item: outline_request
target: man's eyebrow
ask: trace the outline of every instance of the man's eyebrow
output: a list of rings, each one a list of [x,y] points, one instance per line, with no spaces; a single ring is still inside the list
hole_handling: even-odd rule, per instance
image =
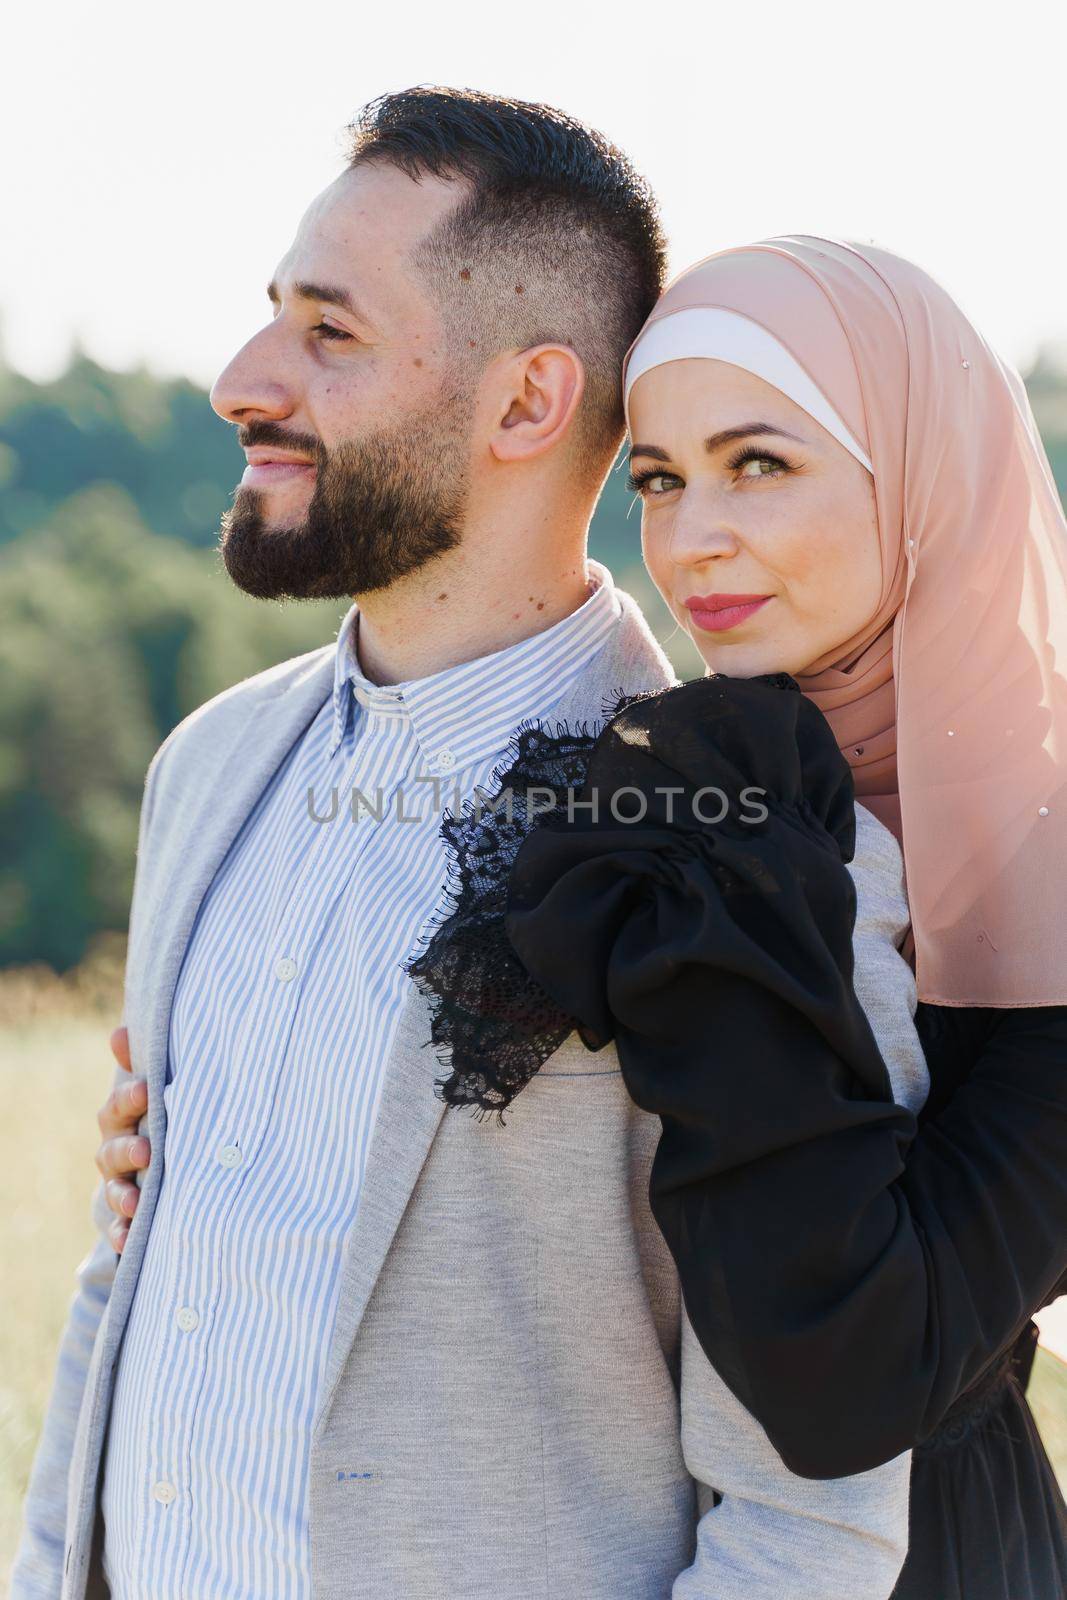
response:
[[[361,320],[366,320],[347,289],[342,286],[316,283],[305,280],[295,282],[292,291],[294,297],[301,300],[328,303],[344,309]],[[276,281],[272,280],[267,287],[267,296],[274,306],[280,305],[281,297]]]
[[[767,435],[775,435],[791,439],[799,443],[808,442],[785,430],[764,422],[757,421],[722,430],[708,437],[704,442],[705,449],[709,454],[729,443],[745,437]],[[629,453],[630,459],[640,455],[663,462],[670,461],[670,456],[656,445],[634,444]]]

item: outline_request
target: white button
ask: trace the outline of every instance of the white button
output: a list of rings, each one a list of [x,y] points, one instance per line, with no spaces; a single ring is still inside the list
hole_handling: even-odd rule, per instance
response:
[[[190,1331],[196,1328],[199,1322],[199,1316],[195,1309],[188,1307],[183,1307],[178,1311],[176,1319],[179,1327],[184,1331]]]
[[[448,748],[437,753],[435,760],[437,765],[444,769],[449,770],[455,766],[456,762],[456,757],[454,752]]]
[[[161,1504],[169,1504],[176,1498],[178,1492],[175,1486],[168,1481],[162,1480],[155,1483],[152,1490],[155,1500]]]
[[[280,958],[275,963],[274,970],[276,977],[283,981],[289,981],[294,977],[297,971],[297,964],[290,958]]]
[[[238,1146],[228,1145],[218,1151],[218,1159],[221,1165],[227,1168],[232,1168],[239,1164],[242,1159],[242,1154]]]

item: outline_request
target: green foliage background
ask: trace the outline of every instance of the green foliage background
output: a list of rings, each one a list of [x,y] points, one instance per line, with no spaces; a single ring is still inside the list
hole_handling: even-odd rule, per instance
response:
[[[138,814],[145,770],[157,746],[179,719],[219,690],[264,667],[333,639],[346,606],[336,603],[266,604],[235,591],[214,552],[218,526],[244,464],[230,428],[212,412],[206,393],[186,380],[162,380],[145,371],[110,372],[76,350],[65,372],[53,382],[37,383],[0,363],[0,965],[42,960],[62,970],[79,962],[96,933],[125,928],[131,891]],[[693,646],[675,627],[641,566],[638,517],[616,469],[603,492],[591,530],[590,549],[638,599],[683,678],[702,670]],[[1026,379],[1062,493],[1067,487],[1067,372],[1043,357]]]

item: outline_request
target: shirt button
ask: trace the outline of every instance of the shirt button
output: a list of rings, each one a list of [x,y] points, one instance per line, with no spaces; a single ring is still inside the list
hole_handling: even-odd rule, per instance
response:
[[[438,766],[445,770],[450,770],[456,766],[456,757],[454,752],[449,749],[445,749],[438,752],[435,759]]]
[[[239,1148],[233,1145],[228,1145],[221,1148],[218,1153],[218,1160],[223,1167],[232,1168],[239,1164],[242,1159],[242,1154]]]
[[[294,977],[297,971],[297,964],[290,958],[280,958],[276,962],[274,968],[275,977],[283,981],[289,981]]]
[[[178,1311],[176,1320],[181,1331],[190,1331],[196,1328],[199,1322],[199,1316],[195,1309],[188,1307],[183,1307]]]
[[[161,1480],[154,1483],[152,1492],[154,1499],[161,1504],[170,1504],[177,1496],[178,1490],[170,1481]]]

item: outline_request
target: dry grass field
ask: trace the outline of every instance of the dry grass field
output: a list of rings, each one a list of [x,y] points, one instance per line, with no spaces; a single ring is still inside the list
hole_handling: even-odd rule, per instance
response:
[[[122,955],[118,945],[104,945],[96,960],[67,982],[45,972],[18,977],[0,973],[0,1102],[7,1108],[0,1124],[0,1270],[8,1312],[0,1321],[0,1598],[7,1595],[7,1577],[18,1533],[21,1503],[31,1463],[41,1414],[50,1388],[55,1346],[67,1313],[75,1267],[93,1242],[89,1205],[97,1175],[92,1156],[98,1140],[95,1113],[111,1086],[114,1070],[106,1038],[119,1015],[118,986]],[[1029,1396],[1062,1479],[1067,1484],[1067,1366],[1045,1351],[1040,1352]]]

